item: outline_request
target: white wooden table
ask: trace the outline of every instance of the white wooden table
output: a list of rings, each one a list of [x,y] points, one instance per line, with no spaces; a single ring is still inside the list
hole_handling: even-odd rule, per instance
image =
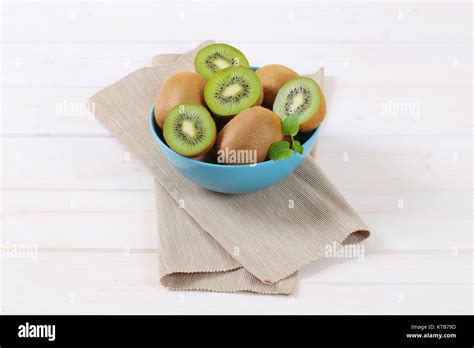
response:
[[[4,2],[2,17],[2,206],[1,311],[6,314],[101,313],[209,314],[214,313],[309,314],[428,313],[461,314],[472,313],[473,294],[472,195],[472,51],[472,11],[470,3],[353,2],[349,3],[242,1],[103,1]],[[365,261],[328,259],[306,266],[301,273],[299,289],[295,297],[168,291],[159,284],[157,264],[157,242],[151,177],[107,131],[84,111],[84,102],[95,92],[140,67],[147,65],[154,54],[186,51],[207,38],[234,44],[246,53],[254,66],[280,62],[306,74],[324,64],[328,76],[325,84],[329,113],[321,133],[317,158],[322,167],[371,228],[373,235],[365,245]],[[14,255],[13,248],[30,246],[32,253]]]

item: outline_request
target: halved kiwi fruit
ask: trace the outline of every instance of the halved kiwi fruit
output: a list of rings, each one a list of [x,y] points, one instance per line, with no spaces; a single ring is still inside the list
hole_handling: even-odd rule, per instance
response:
[[[273,111],[283,120],[291,114],[296,113],[299,119],[300,132],[308,132],[317,128],[323,120],[326,113],[326,105],[324,96],[318,84],[313,79],[306,77],[297,77],[283,84],[278,93],[273,106]]]
[[[205,153],[213,147],[216,139],[216,126],[212,117],[206,108],[198,104],[180,104],[170,110],[164,122],[163,129],[163,135],[168,146],[181,155],[188,157],[196,157]]]
[[[243,53],[236,48],[226,44],[211,44],[201,49],[196,55],[194,63],[196,71],[208,79],[217,72],[231,66],[242,66],[249,67],[249,62]]]
[[[204,98],[209,109],[217,116],[233,116],[248,108],[253,106],[261,102],[262,87],[259,79],[255,73],[251,69],[244,67],[237,66],[235,67],[229,67],[222,70],[213,75],[207,82],[204,91]]]

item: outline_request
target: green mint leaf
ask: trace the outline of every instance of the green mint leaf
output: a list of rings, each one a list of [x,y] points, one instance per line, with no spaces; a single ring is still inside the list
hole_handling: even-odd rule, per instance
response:
[[[282,160],[290,158],[294,151],[290,149],[290,145],[288,141],[280,141],[271,145],[268,155],[271,160]]]
[[[300,154],[303,154],[303,147],[299,141],[294,140],[293,143],[293,147],[294,151],[295,151]]]
[[[299,119],[297,115],[298,114],[293,113],[288,116],[283,120],[282,125],[282,131],[284,135],[294,136],[298,133],[299,129]]]

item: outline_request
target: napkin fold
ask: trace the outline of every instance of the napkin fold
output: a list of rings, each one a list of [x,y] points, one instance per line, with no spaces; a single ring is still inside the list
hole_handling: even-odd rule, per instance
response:
[[[199,48],[210,43],[205,42],[195,49],[182,55],[171,54],[154,57],[152,62],[154,66],[140,69],[94,95],[90,100],[96,118],[126,147],[129,152],[147,166],[155,178],[155,195],[159,245],[158,247],[160,280],[163,285],[174,290],[203,290],[225,292],[247,291],[264,294],[279,294],[288,295],[294,293],[297,282],[297,272],[302,266],[323,256],[328,246],[359,243],[370,235],[366,225],[311,158],[307,158],[295,173],[275,186],[258,192],[236,195],[220,194],[201,188],[180,175],[167,161],[155,141],[149,126],[149,114],[161,84],[174,72],[194,70],[193,64],[194,56]],[[313,77],[321,84],[323,72],[321,68]]]

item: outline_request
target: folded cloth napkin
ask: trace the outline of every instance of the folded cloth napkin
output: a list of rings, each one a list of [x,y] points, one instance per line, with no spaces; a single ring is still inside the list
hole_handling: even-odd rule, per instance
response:
[[[193,70],[194,55],[205,42],[195,49],[182,55],[157,56],[153,60],[154,66],[140,69],[94,95],[90,100],[95,116],[128,150],[134,156],[150,169],[155,178],[155,194],[159,241],[160,279],[162,284],[173,290],[202,290],[226,292],[247,291],[265,294],[291,294],[295,291],[297,271],[304,265],[323,256],[327,246],[359,243],[369,236],[368,228],[311,158],[306,159],[298,170],[288,178],[273,187],[257,192],[238,195],[230,195],[211,192],[196,185],[184,178],[169,164],[156,143],[149,127],[149,114],[161,84],[174,72]],[[312,76],[322,82],[322,69],[317,76]]]

